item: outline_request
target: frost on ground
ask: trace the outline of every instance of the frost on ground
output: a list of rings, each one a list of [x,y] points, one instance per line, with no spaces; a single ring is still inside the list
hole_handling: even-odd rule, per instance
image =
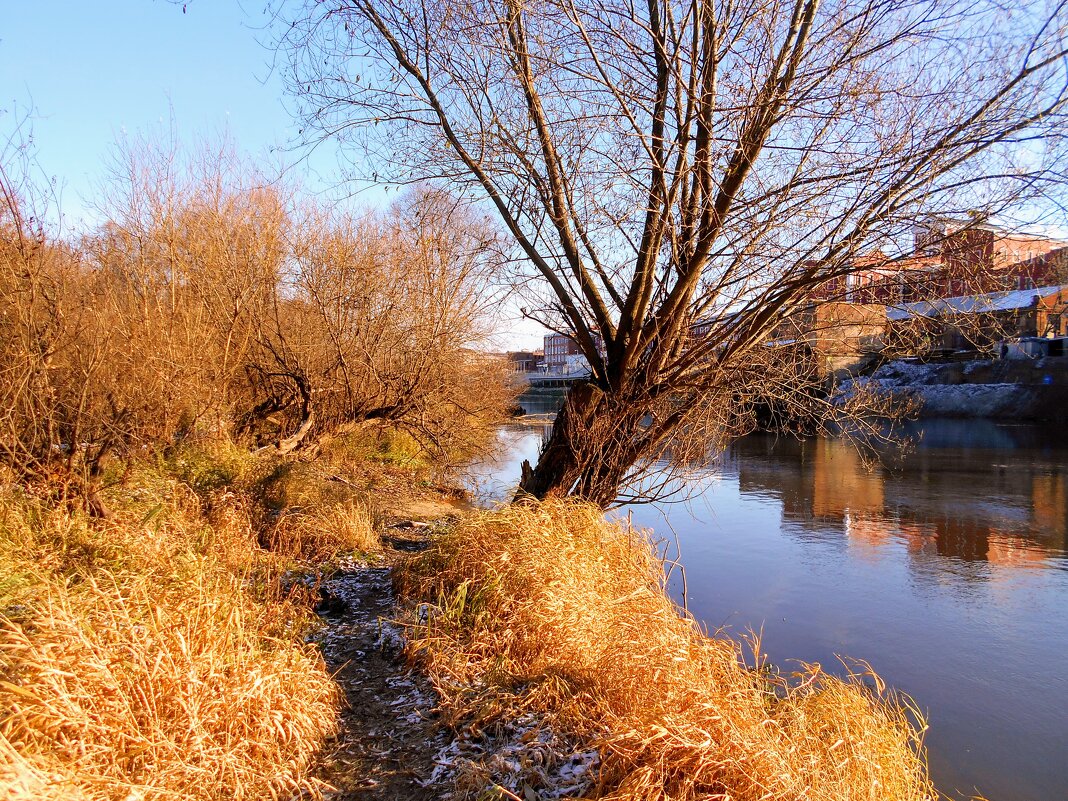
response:
[[[481,733],[476,736],[459,736],[437,752],[431,783],[445,783],[452,788],[446,797],[452,799],[478,798],[492,788],[503,788],[513,796],[525,799],[555,799],[580,797],[595,783],[601,755],[595,750],[577,750],[538,721],[532,714],[504,724],[496,735]]]
[[[318,585],[323,629],[316,635],[328,667],[345,694],[346,704],[341,716],[339,733],[323,755],[317,778],[327,786],[322,793],[326,801],[443,799],[508,798],[510,793],[523,799],[551,799],[581,796],[594,782],[600,758],[596,751],[576,751],[531,716],[500,724],[492,735],[450,731],[439,723],[436,707],[439,699],[424,675],[409,666],[404,656],[405,638],[403,629],[392,622],[399,615],[392,586],[391,567],[350,560]],[[416,539],[387,538],[393,555],[425,546],[425,533],[419,526],[394,526],[394,531],[417,533]]]
[[[445,789],[426,784],[434,768],[433,755],[449,741],[449,735],[436,724],[436,697],[425,678],[409,669],[403,656],[404,634],[389,621],[394,615],[394,600],[389,566],[348,565],[320,585],[320,612],[326,625],[318,637],[327,666],[344,692],[346,702],[339,733],[323,757],[318,778],[330,786],[323,794],[327,801],[346,801],[350,799],[397,799],[401,801],[439,797]]]
[[[992,418],[1011,416],[1020,410],[1030,408],[1034,401],[1032,390],[1028,386],[1012,383],[946,383],[944,365],[893,361],[882,366],[869,377],[860,377],[844,381],[839,386],[834,400],[840,404],[861,389],[874,390],[882,394],[914,399],[920,402],[922,415],[933,417],[959,417]],[[966,377],[977,365],[971,363],[962,369]]]

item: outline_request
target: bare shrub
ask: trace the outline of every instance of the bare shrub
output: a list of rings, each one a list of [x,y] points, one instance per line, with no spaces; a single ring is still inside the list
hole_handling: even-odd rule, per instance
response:
[[[145,141],[125,145],[101,204],[110,220],[82,244],[106,289],[106,326],[120,335],[126,348],[115,347],[115,358],[126,357],[113,370],[120,383],[111,393],[123,391],[135,418],[155,417],[154,439],[165,442],[185,436],[199,426],[225,433],[234,398],[244,396],[244,374],[257,327],[275,299],[288,244],[289,214],[285,195],[223,143],[213,150],[206,144],[195,159]]]
[[[30,164],[24,147],[11,142],[0,155],[0,360],[0,450],[5,466],[19,477],[29,475],[44,477],[56,463],[72,464],[81,455],[71,442],[81,442],[79,422],[84,401],[80,393],[71,395],[58,388],[54,375],[68,365],[76,365],[85,384],[91,378],[100,354],[95,342],[83,332],[93,327],[88,311],[93,305],[92,292],[85,286],[83,268],[77,253],[50,238],[44,221],[44,202],[29,178]]]
[[[39,214],[31,214],[33,186],[0,172],[0,364],[0,457],[13,478],[57,484],[61,495],[84,496],[94,514],[106,515],[99,491],[106,460],[171,448],[189,437],[257,439],[263,454],[283,454],[371,420],[380,420],[409,433],[442,463],[468,458],[485,444],[510,399],[502,371],[472,351],[483,335],[480,319],[493,295],[486,280],[491,230],[443,193],[426,190],[404,196],[388,214],[359,216],[333,213],[297,199],[236,156],[225,143],[190,157],[177,148],[140,141],[122,147],[99,203],[108,221],[73,245],[51,238]]]
[[[3,327],[0,369],[6,377],[1,452],[7,465],[18,477],[58,482],[64,490],[86,495],[95,513],[105,513],[97,491],[106,456],[129,458],[144,448],[169,446],[199,428],[224,436],[235,389],[240,392],[253,328],[249,322],[275,291],[285,215],[280,199],[271,191],[240,183],[221,155],[178,177],[172,159],[146,147],[128,152],[128,172],[110,201],[114,218],[75,246],[51,240],[42,223],[30,230],[21,199],[5,180],[6,212],[0,222],[0,323]]]
[[[503,416],[509,398],[503,371],[478,358],[472,348],[482,339],[481,318],[494,297],[488,279],[487,247],[492,232],[444,193],[419,189],[395,204],[387,215],[355,218],[306,207],[299,219],[293,245],[294,267],[260,341],[250,371],[262,402],[246,416],[247,427],[262,426],[273,415],[283,417],[274,450],[285,452],[320,437],[352,428],[370,420],[384,420],[412,435],[439,460],[463,458],[485,443],[489,431]]]

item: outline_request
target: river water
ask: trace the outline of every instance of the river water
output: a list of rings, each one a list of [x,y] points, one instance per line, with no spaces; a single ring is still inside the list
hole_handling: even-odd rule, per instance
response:
[[[1068,798],[1068,437],[1053,428],[1002,425],[980,421],[926,421],[912,432],[920,438],[912,453],[892,455],[873,468],[846,441],[830,438],[794,440],[755,434],[738,442],[713,466],[700,474],[684,502],[629,508],[634,524],[650,528],[674,551],[676,534],[685,572],[686,606],[706,626],[737,636],[761,630],[763,647],[774,662],[787,669],[792,659],[818,663],[834,671],[838,654],[867,660],[889,684],[911,695],[928,716],[927,744],[932,775],[940,790],[953,799],[981,793],[993,801],[1050,801]],[[504,499],[518,477],[521,460],[535,458],[546,426],[512,426],[501,431],[501,457],[474,470],[474,487],[486,499]],[[682,573],[675,569],[668,587],[678,602],[684,602]]]

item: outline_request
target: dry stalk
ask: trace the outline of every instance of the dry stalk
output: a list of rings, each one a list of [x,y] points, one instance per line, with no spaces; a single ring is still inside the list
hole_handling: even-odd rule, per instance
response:
[[[747,668],[738,643],[707,636],[665,596],[661,567],[643,534],[605,521],[595,506],[555,501],[512,506],[467,518],[439,540],[434,550],[410,563],[402,582],[406,598],[436,604],[413,628],[413,654],[425,662],[442,695],[447,720],[477,729],[509,715],[531,712],[553,729],[599,748],[603,761],[593,797],[648,801],[708,798],[755,799],[857,799],[915,801],[937,797],[928,777],[915,712],[906,700],[875,687],[859,673],[839,679],[810,664],[789,676]]]

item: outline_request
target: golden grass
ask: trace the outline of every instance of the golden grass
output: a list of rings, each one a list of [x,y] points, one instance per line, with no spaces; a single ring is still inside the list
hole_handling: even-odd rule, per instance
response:
[[[0,631],[4,681],[0,694],[7,709],[0,732],[23,756],[68,779],[87,798],[257,798],[300,785],[303,771],[335,723],[335,688],[315,654],[271,633],[285,631],[278,610],[253,603],[235,582],[191,579],[161,591],[152,581],[131,585],[91,578],[80,591],[53,593],[30,625],[5,621]]]
[[[262,525],[264,545],[279,557],[321,563],[340,553],[353,552],[365,553],[380,550],[380,515],[373,500],[373,485],[377,472],[364,455],[354,451],[345,438],[337,437],[321,449],[315,461],[289,461],[278,464],[267,474],[256,479],[255,493],[273,513],[274,522]]]
[[[198,468],[194,480],[147,468],[109,500],[116,518],[103,524],[10,489],[0,495],[0,774],[1,798],[169,799],[274,798],[314,787],[308,772],[313,758],[336,725],[339,696],[316,649],[302,641],[311,613],[298,599],[282,597],[276,577],[289,562],[259,547],[255,503],[226,486],[236,475],[224,464],[217,478]],[[343,521],[347,538],[367,523]],[[324,539],[313,550],[323,554],[330,548]],[[307,556],[303,547],[283,556]]]
[[[622,526],[605,523],[599,509],[559,500],[468,516],[438,540],[434,548],[409,563],[401,587],[408,600],[437,602],[435,612],[411,624],[414,652],[426,661],[449,720],[487,727],[502,717],[530,711],[557,731],[597,746],[603,757],[595,798],[660,801],[705,798],[751,800],[801,799],[835,801],[908,801],[938,797],[928,779],[919,737],[905,700],[870,690],[859,674],[844,682],[813,665],[788,678],[746,667],[738,644],[706,636],[692,620],[682,616],[663,591],[661,569],[646,539]]]
[[[271,551],[282,556],[317,561],[325,561],[340,552],[366,552],[378,549],[381,544],[372,513],[366,504],[354,500],[331,506],[319,506],[308,512],[297,512],[283,515],[267,534],[267,543]]]

